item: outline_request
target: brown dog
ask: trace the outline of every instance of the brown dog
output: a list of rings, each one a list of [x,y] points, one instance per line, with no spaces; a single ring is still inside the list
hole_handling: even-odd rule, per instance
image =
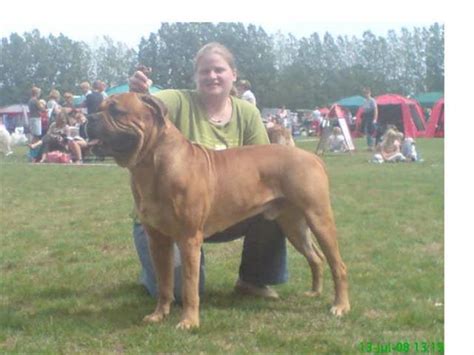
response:
[[[173,242],[177,242],[183,265],[183,316],[177,328],[186,329],[199,326],[199,302],[198,287],[200,248],[204,238],[223,230],[249,217],[262,213],[269,219],[276,219],[290,242],[308,261],[312,274],[312,287],[310,295],[317,296],[322,290],[322,266],[324,258],[317,249],[308,229],[315,235],[330,266],[335,286],[335,298],[331,312],[336,315],[342,315],[350,310],[346,268],[341,258],[336,237],[336,229],[330,203],[328,179],[322,162],[313,154],[296,148],[279,145],[248,146],[220,151],[211,151],[188,141],[167,118],[167,111],[162,102],[152,96],[132,93],[111,96],[101,105],[101,111],[89,117],[87,131],[90,139],[97,139],[101,142],[95,149],[113,157],[120,166],[128,168],[131,174],[131,185],[138,214],[150,238],[150,249],[158,276],[159,296],[155,311],[143,320],[150,322],[159,322],[169,313],[173,297]]]
[[[276,124],[272,123],[271,125],[267,124],[266,128],[269,139],[271,143],[291,146],[295,147],[295,144],[290,130],[279,124]]]

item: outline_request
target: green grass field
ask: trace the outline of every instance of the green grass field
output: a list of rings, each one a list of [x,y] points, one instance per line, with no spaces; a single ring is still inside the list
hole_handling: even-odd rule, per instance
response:
[[[0,225],[1,256],[0,353],[85,353],[89,354],[130,353],[323,353],[342,354],[388,352],[398,350],[438,352],[444,339],[444,141],[440,139],[419,139],[416,146],[424,159],[423,163],[368,164],[371,153],[364,151],[364,141],[356,140],[356,146],[360,148],[355,154],[324,155],[331,181],[332,200],[338,228],[341,253],[348,267],[352,310],[344,318],[335,318],[328,313],[334,293],[329,268],[325,268],[325,290],[319,299],[309,299],[302,294],[310,288],[310,272],[305,260],[289,246],[289,283],[276,287],[282,299],[272,302],[235,295],[232,290],[237,276],[241,250],[241,240],[223,244],[205,245],[207,279],[206,294],[201,303],[201,328],[188,332],[175,330],[181,311],[177,305],[167,321],[159,325],[142,324],[142,317],[152,311],[155,302],[138,283],[139,266],[132,240],[129,214],[132,204],[127,171],[116,166],[67,166],[30,164],[26,162],[24,147],[18,147],[14,156],[0,157],[1,198]],[[314,150],[315,141],[297,142],[303,149]]]

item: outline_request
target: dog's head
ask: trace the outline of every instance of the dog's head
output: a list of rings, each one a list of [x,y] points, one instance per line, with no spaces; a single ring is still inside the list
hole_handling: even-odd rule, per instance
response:
[[[137,163],[142,152],[159,131],[166,123],[165,116],[168,114],[166,108],[162,102],[154,96],[134,93],[126,93],[124,94],[114,95],[107,99],[101,104],[99,112],[89,115],[86,130],[90,142],[93,142],[93,149],[94,154],[104,156],[112,156],[121,167],[132,167]]]

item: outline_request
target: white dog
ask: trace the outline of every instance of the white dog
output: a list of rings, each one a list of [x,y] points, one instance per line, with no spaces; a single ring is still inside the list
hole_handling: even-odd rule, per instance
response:
[[[24,133],[24,128],[22,127],[16,127],[14,132],[11,135],[12,143],[11,141],[12,146],[20,145],[24,145],[28,143],[28,139]]]
[[[8,131],[3,124],[0,124],[0,151],[4,153],[6,157],[14,153],[11,149],[12,139],[9,132]]]

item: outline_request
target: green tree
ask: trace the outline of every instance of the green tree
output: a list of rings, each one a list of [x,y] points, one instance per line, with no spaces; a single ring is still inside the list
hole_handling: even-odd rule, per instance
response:
[[[129,49],[123,42],[114,42],[109,36],[104,36],[98,48],[94,51],[95,73],[95,78],[102,80],[109,86],[113,86],[125,83],[130,75],[130,74],[137,64],[136,53],[133,49]]]
[[[48,81],[51,88],[56,88],[62,93],[67,91],[74,92],[78,90],[78,84],[88,77],[84,73],[88,73],[91,67],[91,60],[92,54],[90,48],[83,42],[74,41],[61,34],[58,37],[50,36],[48,41],[50,46],[49,55],[47,60],[51,68],[50,76]]]
[[[425,35],[426,49],[426,91],[444,91],[444,26],[440,26],[438,23],[434,23],[427,31],[424,31]]]
[[[23,37],[14,32],[9,38],[2,38],[0,49],[0,105],[5,105],[20,102],[24,102],[28,98],[31,87],[31,83],[30,79],[26,74],[26,65],[29,60],[28,47]]]
[[[85,43],[72,40],[63,35],[44,37],[36,30],[21,35],[14,33],[0,41],[0,105],[27,101],[32,84],[40,86],[46,94],[52,88],[79,93],[78,84],[85,80],[102,79],[110,85],[123,82],[135,69],[137,62],[152,67],[151,79],[156,84],[165,88],[193,88],[193,58],[201,46],[212,41],[221,42],[234,53],[239,77],[250,80],[260,107],[275,107],[284,104],[290,108],[312,108],[316,105],[328,104],[342,97],[360,94],[361,86],[370,86],[376,95],[391,92],[406,95],[424,91],[444,91],[444,26],[436,23],[426,28],[402,29],[400,34],[389,30],[386,36],[376,36],[369,30],[360,37],[339,36],[335,38],[329,33],[325,33],[323,38],[317,33],[298,39],[291,34],[267,34],[261,27],[232,22],[218,23],[189,23],[163,23],[155,32],[142,37],[137,53],[123,44],[106,37],[93,49]]]

